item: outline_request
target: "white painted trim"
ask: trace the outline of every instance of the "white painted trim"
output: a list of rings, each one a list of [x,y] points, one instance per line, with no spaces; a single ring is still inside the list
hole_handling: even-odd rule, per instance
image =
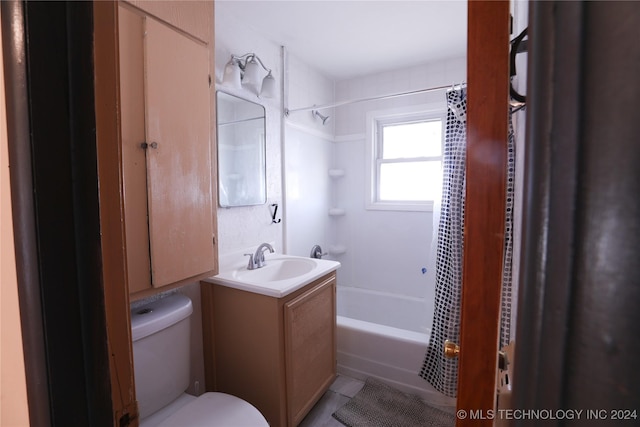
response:
[[[336,143],[341,142],[350,142],[354,141],[363,140],[366,138],[366,133],[359,133],[355,134],[341,135],[337,135],[333,138]]]
[[[335,137],[331,133],[327,133],[306,125],[293,122],[291,119],[285,119],[285,132],[287,127],[291,127],[293,129],[324,139],[328,140],[331,142],[335,142]]]
[[[433,200],[420,203],[400,202],[371,202],[366,206],[366,210],[396,211],[433,212],[434,204]]]

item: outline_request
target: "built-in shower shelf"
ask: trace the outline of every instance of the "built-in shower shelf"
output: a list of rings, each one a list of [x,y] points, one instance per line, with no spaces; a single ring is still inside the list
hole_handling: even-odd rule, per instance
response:
[[[329,253],[333,255],[340,255],[345,253],[346,251],[346,246],[342,245],[330,245],[329,248]]]
[[[328,172],[329,176],[333,178],[336,178],[341,177],[345,175],[345,171],[342,169],[329,169]]]
[[[345,209],[339,208],[330,208],[328,212],[329,216],[342,216],[346,214],[346,213]]]

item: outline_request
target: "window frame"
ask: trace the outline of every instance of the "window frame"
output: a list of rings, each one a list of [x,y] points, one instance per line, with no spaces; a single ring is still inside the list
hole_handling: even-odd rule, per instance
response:
[[[441,104],[429,104],[396,109],[376,111],[367,114],[367,179],[366,183],[367,187],[365,205],[366,210],[407,211],[420,211],[433,212],[434,200],[420,201],[383,201],[379,200],[380,188],[380,168],[383,163],[398,163],[422,161],[443,161],[444,147],[444,138],[446,126],[446,107]],[[383,140],[382,139],[382,127],[390,125],[408,124],[425,121],[433,121],[440,120],[442,124],[441,135],[441,156],[416,157],[401,159],[392,159],[386,160],[381,158]]]

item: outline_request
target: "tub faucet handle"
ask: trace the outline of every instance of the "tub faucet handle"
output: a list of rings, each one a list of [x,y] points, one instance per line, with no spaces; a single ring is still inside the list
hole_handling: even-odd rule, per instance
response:
[[[320,245],[314,245],[311,250],[310,255],[311,258],[321,259],[322,257],[327,255],[327,252],[322,252],[322,249]]]

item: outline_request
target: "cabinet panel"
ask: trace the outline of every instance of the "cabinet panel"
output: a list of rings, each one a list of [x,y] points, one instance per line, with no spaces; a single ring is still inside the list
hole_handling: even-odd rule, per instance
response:
[[[123,190],[126,239],[126,248],[129,292],[136,292],[151,288],[149,249],[149,238],[147,216],[146,162],[144,149],[140,145],[145,139],[144,74],[144,49],[143,38],[144,26],[143,22],[145,18],[120,5],[118,9],[119,41],[121,132],[122,138]]]
[[[251,403],[265,416],[271,426],[278,427],[286,427],[286,406],[284,352],[282,326],[281,306],[276,298],[202,282],[201,288],[203,304],[203,319],[213,320],[212,335],[204,337],[205,349],[205,367],[207,382],[207,391],[220,391],[237,396]],[[215,355],[206,351],[214,350]]]
[[[281,299],[232,288],[206,281],[201,282],[206,383],[206,391],[218,391],[233,394],[251,403],[264,415],[272,427],[295,427],[328,388],[336,376],[336,324],[335,297],[336,275],[332,272]]]
[[[327,280],[294,299],[284,305],[286,377],[289,425],[294,426],[300,422],[334,379],[336,374],[336,361],[335,354],[336,350],[335,325],[336,320],[335,303],[335,279]]]
[[[200,40],[205,42],[209,41],[211,28],[213,25],[213,11],[212,2],[208,1],[191,1],[179,0],[175,1],[167,0],[158,1],[140,0],[125,0],[129,3],[151,15],[174,26]]]
[[[147,148],[147,177],[149,220],[149,234],[152,284],[156,288],[215,269],[213,238],[212,176],[210,135],[209,54],[208,48],[152,19],[145,19],[145,56],[146,128],[147,142],[158,144]]]

